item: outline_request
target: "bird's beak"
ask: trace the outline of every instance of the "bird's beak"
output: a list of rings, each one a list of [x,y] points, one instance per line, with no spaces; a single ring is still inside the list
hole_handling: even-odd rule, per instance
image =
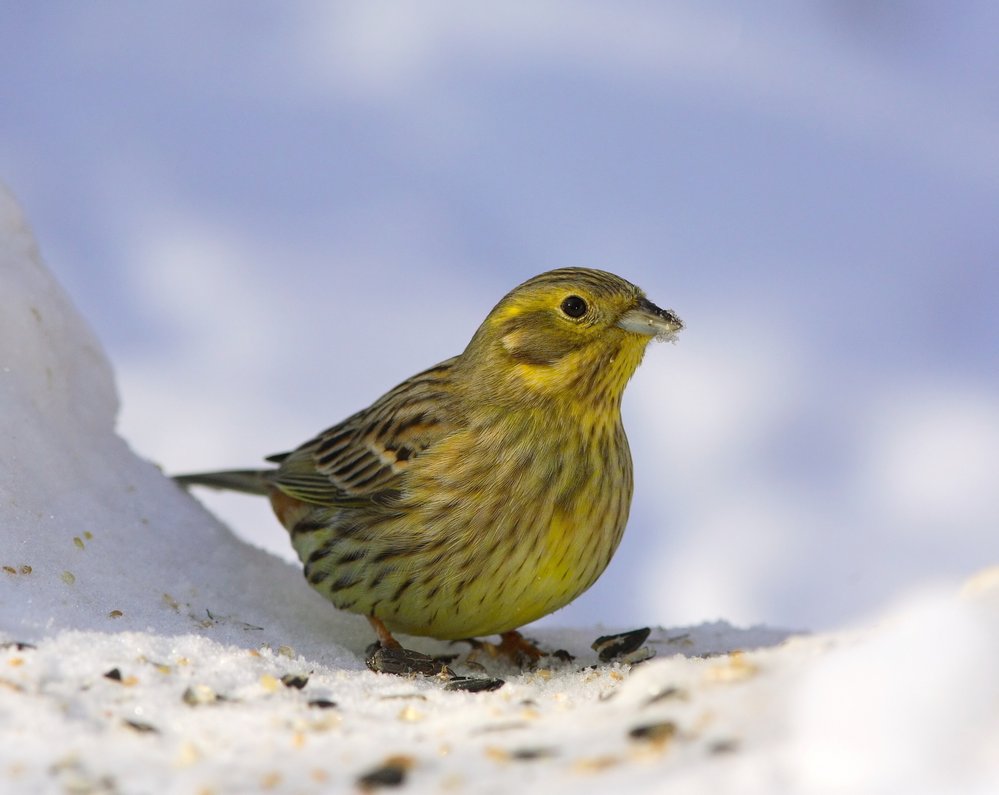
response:
[[[624,330],[665,341],[673,341],[678,333],[683,327],[682,321],[672,310],[660,308],[643,296],[636,303],[635,307],[627,311],[619,318],[617,325]]]

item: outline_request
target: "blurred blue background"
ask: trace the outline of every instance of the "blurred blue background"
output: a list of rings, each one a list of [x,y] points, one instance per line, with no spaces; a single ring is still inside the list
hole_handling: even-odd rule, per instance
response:
[[[139,452],[172,471],[254,465],[265,454],[286,450],[359,408],[413,372],[460,351],[488,310],[513,285],[552,266],[579,265],[615,270],[688,324],[677,346],[652,346],[624,401],[637,474],[632,519],[622,547],[602,581],[573,605],[547,620],[559,624],[675,624],[716,618],[820,629],[848,622],[922,583],[956,582],[999,556],[999,4],[837,0],[822,2],[542,2],[495,3],[6,3],[0,13],[0,174],[26,207],[44,256],[102,339],[119,375],[122,433]],[[293,553],[267,506],[246,497],[204,496],[242,536],[286,556]]]

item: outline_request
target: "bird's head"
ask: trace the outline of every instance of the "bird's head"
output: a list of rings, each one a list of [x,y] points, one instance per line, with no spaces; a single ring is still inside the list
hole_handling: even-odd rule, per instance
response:
[[[582,268],[564,268],[543,273],[521,284],[506,295],[488,315],[462,356],[463,364],[475,370],[475,376],[494,398],[528,399],[532,396],[545,395],[590,403],[610,400],[617,404],[627,382],[640,363],[647,344],[654,339],[672,340],[684,324],[671,310],[661,309],[647,299],[641,289],[612,273]]]

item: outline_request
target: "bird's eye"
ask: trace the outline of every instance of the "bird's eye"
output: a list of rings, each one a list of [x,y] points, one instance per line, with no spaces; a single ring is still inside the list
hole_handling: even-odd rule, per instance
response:
[[[576,295],[570,295],[562,301],[560,307],[562,312],[567,316],[571,318],[577,319],[583,316],[587,311],[588,307],[586,301],[582,298]]]

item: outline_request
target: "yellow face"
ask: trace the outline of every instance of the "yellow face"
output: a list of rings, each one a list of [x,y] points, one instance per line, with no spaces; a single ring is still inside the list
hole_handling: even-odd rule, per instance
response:
[[[671,337],[682,325],[676,316],[650,303],[638,287],[610,273],[585,269],[561,269],[540,275],[512,290],[491,312],[469,345],[466,356],[487,366],[493,374],[482,373],[499,388],[552,394],[589,401],[618,398],[642,358],[647,343],[655,336]],[[495,378],[497,371],[507,377]]]

